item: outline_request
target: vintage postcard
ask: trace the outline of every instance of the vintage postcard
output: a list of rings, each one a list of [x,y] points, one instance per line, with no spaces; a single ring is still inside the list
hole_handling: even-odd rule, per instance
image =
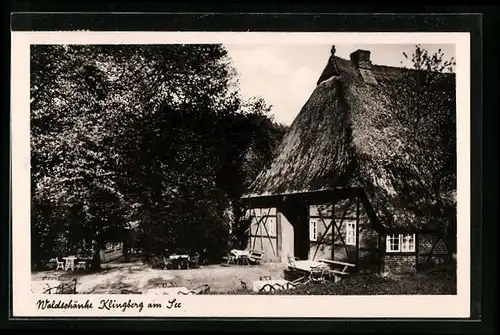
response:
[[[381,317],[470,317],[470,39],[468,33],[294,33],[220,32],[60,32],[12,32],[12,277],[14,317],[308,317],[376,318]]]

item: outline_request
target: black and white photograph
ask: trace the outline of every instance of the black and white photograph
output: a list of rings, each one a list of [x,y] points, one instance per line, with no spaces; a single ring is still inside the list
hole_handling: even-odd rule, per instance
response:
[[[144,298],[180,306],[183,299],[209,299],[214,296],[244,296],[252,301],[297,296],[344,298],[410,296],[405,305],[424,297],[458,297],[458,263],[468,261],[468,251],[460,250],[460,228],[467,234],[469,222],[459,223],[458,206],[459,167],[457,133],[469,110],[459,117],[457,80],[463,55],[452,38],[386,38],[329,35],[321,38],[266,38],[183,39],[182,35],[168,43],[145,36],[125,43],[64,38],[60,41],[36,39],[23,48],[29,51],[29,65],[23,69],[30,82],[24,106],[29,106],[28,158],[21,163],[29,174],[29,198],[23,199],[26,222],[14,223],[27,235],[17,250],[23,251],[23,282],[28,280],[36,312],[62,311],[61,304],[75,305],[72,313],[82,313],[88,297],[107,296],[109,306],[138,311],[133,301]],[[329,309],[325,301],[314,308]],[[73,299],[66,303],[60,297]]]

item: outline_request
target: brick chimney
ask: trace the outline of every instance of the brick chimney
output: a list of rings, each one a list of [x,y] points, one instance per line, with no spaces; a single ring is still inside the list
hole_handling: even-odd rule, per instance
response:
[[[351,61],[356,68],[363,69],[370,69],[372,68],[372,64],[370,58],[370,56],[371,52],[366,50],[359,50],[359,49],[354,52],[350,54]]]

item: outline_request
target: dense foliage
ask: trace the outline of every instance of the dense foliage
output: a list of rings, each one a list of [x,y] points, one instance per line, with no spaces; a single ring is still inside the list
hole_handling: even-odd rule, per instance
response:
[[[93,246],[96,268],[100,264],[98,252],[107,242],[130,241],[125,229],[133,229],[136,242],[149,253],[160,253],[167,249],[179,247],[190,248],[216,256],[230,242],[231,227],[238,227],[238,200],[258,171],[271,161],[277,143],[283,134],[284,127],[275,123],[270,115],[270,109],[261,98],[243,102],[239,94],[235,72],[225,49],[219,45],[35,45],[31,51],[31,125],[32,213],[32,263]]]

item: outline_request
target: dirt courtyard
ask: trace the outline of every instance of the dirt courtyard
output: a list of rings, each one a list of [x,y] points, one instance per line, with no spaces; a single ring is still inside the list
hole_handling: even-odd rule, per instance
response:
[[[259,280],[260,276],[269,276],[273,279],[283,279],[286,263],[266,263],[251,266],[233,265],[229,266],[209,265],[195,269],[183,270],[166,270],[152,269],[138,261],[133,263],[111,263],[102,265],[102,270],[98,273],[87,274],[82,271],[69,272],[51,270],[51,271],[32,272],[32,292],[41,293],[47,284],[72,281],[75,277],[77,281],[76,291],[80,294],[120,294],[122,289],[144,292],[150,289],[160,287],[169,282],[178,287],[184,287],[192,289],[205,284],[210,285],[210,291],[216,293],[228,293],[241,288],[241,281],[244,281],[251,289],[253,281]]]

